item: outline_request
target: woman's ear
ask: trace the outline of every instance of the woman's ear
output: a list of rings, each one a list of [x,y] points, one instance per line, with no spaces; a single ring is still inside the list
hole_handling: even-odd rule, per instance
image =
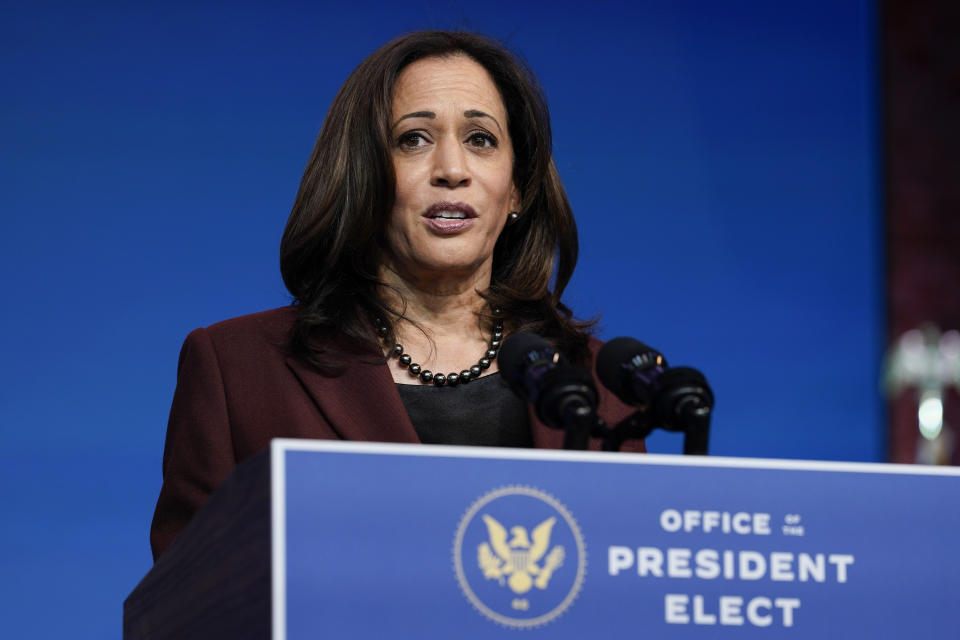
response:
[[[511,187],[511,191],[508,208],[508,212],[515,212],[519,213],[521,206],[521,199],[519,190],[515,185]]]

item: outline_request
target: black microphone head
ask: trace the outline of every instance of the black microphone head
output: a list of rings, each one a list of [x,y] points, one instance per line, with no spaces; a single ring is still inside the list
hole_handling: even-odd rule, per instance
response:
[[[639,341],[629,337],[619,337],[606,342],[599,351],[596,362],[596,373],[601,382],[619,398],[628,404],[635,405],[648,404],[652,399],[657,376],[668,366],[666,360],[660,352]]]
[[[531,365],[539,363],[548,364],[556,364],[560,358],[559,354],[553,346],[539,335],[529,332],[518,332],[507,337],[500,349],[497,358],[498,366],[503,376],[512,387],[523,395],[528,395],[522,381],[525,372]]]
[[[567,362],[551,344],[536,334],[521,332],[512,335],[505,340],[498,356],[498,363],[501,373],[512,389],[532,404],[538,417],[545,425],[567,431],[564,447],[569,448],[585,448],[590,427],[596,422],[597,395],[595,385],[589,372]]]

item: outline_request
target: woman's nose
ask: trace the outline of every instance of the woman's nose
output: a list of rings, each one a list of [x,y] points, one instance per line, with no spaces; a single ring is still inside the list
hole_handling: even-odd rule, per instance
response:
[[[437,144],[433,156],[434,165],[431,177],[431,185],[452,188],[467,186],[470,182],[470,176],[465,151],[457,140],[443,140]]]

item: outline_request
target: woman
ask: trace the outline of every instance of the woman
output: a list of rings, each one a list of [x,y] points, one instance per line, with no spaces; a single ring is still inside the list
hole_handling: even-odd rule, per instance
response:
[[[150,534],[154,555],[158,557],[236,464],[266,447],[272,437],[290,437],[560,448],[563,434],[542,426],[497,375],[496,353],[503,336],[521,330],[533,331],[554,342],[573,360],[590,367],[598,345],[559,300],[577,259],[575,222],[551,157],[551,136],[546,102],[531,73],[499,44],[468,33],[424,32],[401,37],[373,53],[350,76],[334,100],[308,164],[281,243],[281,270],[296,305],[223,322],[191,333],[182,349],[164,456],[164,481]],[[600,413],[612,423],[631,411],[611,395],[601,391]]]

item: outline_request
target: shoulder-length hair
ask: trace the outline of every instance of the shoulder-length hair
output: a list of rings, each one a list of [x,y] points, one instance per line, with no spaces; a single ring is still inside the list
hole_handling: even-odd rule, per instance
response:
[[[395,194],[390,125],[394,87],[400,73],[408,65],[422,58],[466,55],[484,67],[498,89],[505,106],[514,155],[513,180],[522,197],[518,222],[505,227],[495,246],[490,289],[480,292],[492,311],[499,308],[507,331],[530,330],[552,340],[575,361],[587,360],[587,323],[575,321],[560,298],[573,272],[578,251],[575,221],[551,155],[552,141],[548,107],[543,93],[530,68],[497,42],[474,33],[427,31],[403,36],[377,49],[354,70],[334,98],[309,160],[280,245],[282,278],[299,308],[291,339],[291,350],[324,373],[334,374],[343,367],[331,337],[343,333],[363,348],[375,348],[379,341],[370,316],[376,316],[387,325],[386,341],[393,341],[395,321],[403,316],[405,310],[391,308],[376,294],[383,285],[377,275],[385,245],[384,235]],[[479,319],[489,323],[494,312],[490,311]]]

